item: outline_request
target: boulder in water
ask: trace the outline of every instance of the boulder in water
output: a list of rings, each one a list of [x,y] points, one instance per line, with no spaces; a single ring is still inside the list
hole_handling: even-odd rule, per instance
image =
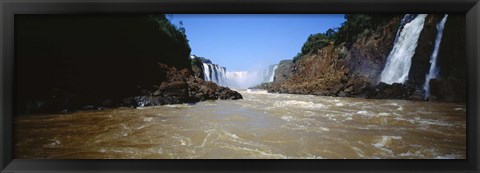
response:
[[[438,78],[433,78],[435,79],[431,79],[429,83],[430,87],[430,95],[428,99],[431,101],[441,101],[452,102],[465,101],[466,94],[465,89],[466,87],[462,85],[463,84],[459,82],[454,80],[449,80]]]
[[[415,89],[408,85],[406,85],[399,83],[387,84],[383,82],[380,82],[377,86],[369,88],[368,98],[383,99],[406,99],[410,96],[414,94],[415,90]]]

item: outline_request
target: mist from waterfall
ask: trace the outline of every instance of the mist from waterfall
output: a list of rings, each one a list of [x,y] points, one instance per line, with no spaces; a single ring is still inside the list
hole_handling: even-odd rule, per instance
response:
[[[246,71],[227,71],[225,67],[220,67],[219,65],[210,63],[203,63],[203,67],[204,79],[206,81],[211,81],[219,85],[237,89],[245,89],[262,83],[269,82],[273,82],[275,71],[278,65],[271,65],[267,68],[261,69],[257,69]]]
[[[411,66],[411,60],[415,52],[420,34],[423,29],[425,20],[428,14],[420,14],[416,15],[410,14],[406,14],[402,20],[395,40],[394,45],[387,59],[387,62],[382,72],[380,81],[388,84],[399,83],[404,83],[408,78],[409,71]]]
[[[262,83],[271,82],[273,82],[274,77],[276,68],[278,67],[278,63],[274,65],[270,65],[268,68],[251,70],[247,71],[243,71],[231,72],[227,71],[227,86],[237,89],[244,89],[258,85]]]
[[[437,33],[435,43],[434,50],[432,53],[430,60],[430,68],[425,80],[424,89],[425,94],[424,95],[426,99],[428,97],[430,93],[429,88],[430,90],[429,82],[431,79],[436,78],[438,77],[439,71],[437,64],[437,59],[440,46],[443,34],[444,26],[446,22],[448,15],[447,13],[443,18],[437,25]]]

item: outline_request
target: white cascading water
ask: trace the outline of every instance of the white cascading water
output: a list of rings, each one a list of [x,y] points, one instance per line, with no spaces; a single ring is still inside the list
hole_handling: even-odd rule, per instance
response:
[[[273,82],[275,71],[278,65],[272,65],[265,69],[260,70],[244,71],[236,71],[232,72],[230,71],[226,71],[226,67],[221,67],[216,64],[207,63],[203,63],[204,80],[213,82],[219,85],[225,86],[237,89],[243,89],[267,82]]]
[[[397,36],[395,40],[394,45],[387,59],[387,62],[382,72],[380,81],[388,84],[399,83],[404,83],[408,79],[408,75],[410,68],[411,64],[411,60],[415,52],[420,34],[423,29],[424,24],[427,14],[418,14],[414,19],[409,22],[405,22],[405,24],[399,28],[400,32],[397,32]],[[402,21],[403,23],[407,17],[411,19],[411,15],[406,15]]]
[[[430,87],[429,86],[429,81],[434,78],[437,78],[439,73],[439,70],[437,66],[437,59],[441,41],[443,34],[444,25],[445,25],[448,15],[447,13],[443,18],[437,25],[437,33],[434,47],[434,51],[432,53],[430,61],[430,68],[428,73],[426,76],[425,82],[424,86],[425,98],[429,96],[430,93],[429,92]]]
[[[278,67],[278,64],[274,66],[271,74],[268,82],[273,82],[274,80],[275,71]]]
[[[204,63],[203,62],[204,72],[204,77],[205,81],[210,81],[210,70],[208,64]]]
[[[215,64],[205,63],[203,63],[204,73],[204,80],[207,81],[211,81],[219,85],[221,85],[225,86],[226,84],[226,69]]]

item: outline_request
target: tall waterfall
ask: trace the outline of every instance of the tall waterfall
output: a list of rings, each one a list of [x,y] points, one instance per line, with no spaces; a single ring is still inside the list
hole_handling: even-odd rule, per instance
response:
[[[268,83],[269,82],[273,82],[274,81],[275,71],[278,67],[278,64],[274,66],[271,74],[270,75]]]
[[[448,15],[447,13],[443,18],[437,25],[437,33],[435,42],[434,49],[431,56],[430,63],[430,68],[428,73],[426,76],[424,87],[425,97],[428,97],[430,93],[429,92],[429,81],[434,78],[437,78],[439,73],[439,70],[437,66],[437,59],[441,41],[443,33],[444,26],[446,22]]]
[[[402,19],[401,27],[400,25],[394,44],[393,48],[388,56],[386,65],[382,72],[380,81],[388,84],[399,83],[404,83],[408,78],[409,71],[411,66],[411,60],[415,52],[420,34],[423,29],[424,24],[427,14],[420,14],[416,15],[408,14]]]
[[[222,85],[226,85],[226,71],[225,67],[220,67],[219,65],[215,64],[207,63],[203,63],[204,76],[204,80],[207,81],[211,81],[217,84]]]

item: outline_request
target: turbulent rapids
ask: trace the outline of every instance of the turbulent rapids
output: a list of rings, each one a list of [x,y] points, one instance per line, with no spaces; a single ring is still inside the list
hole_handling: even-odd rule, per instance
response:
[[[322,158],[327,159],[360,158],[431,158],[448,159],[453,158],[466,159],[466,108],[463,104],[420,102],[401,100],[371,100],[351,98],[341,98],[305,95],[273,94],[258,90],[242,90],[243,100],[220,100],[200,102],[195,104],[170,105],[132,109],[123,108],[93,111],[84,111],[68,114],[40,115],[18,117],[16,121],[15,138],[15,158],[29,159],[34,158],[148,158],[274,158]]]

